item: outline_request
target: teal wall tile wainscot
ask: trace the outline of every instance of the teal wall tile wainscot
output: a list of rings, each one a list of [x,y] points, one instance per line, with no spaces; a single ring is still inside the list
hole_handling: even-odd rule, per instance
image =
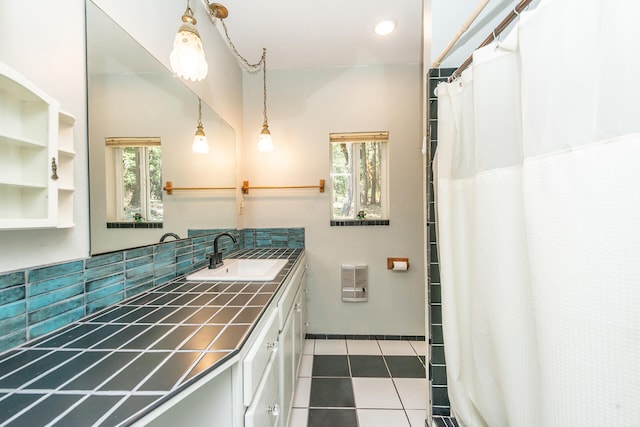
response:
[[[304,248],[304,228],[286,228],[282,229],[250,229],[240,230],[218,229],[189,231],[189,238],[98,255],[85,259],[0,274],[0,353],[58,329],[123,300],[163,284],[179,276],[205,266],[207,262],[206,255],[212,251],[215,236],[221,232],[229,232],[235,235],[239,243],[235,244],[229,238],[219,240],[219,248],[226,253],[241,249],[278,248]]]

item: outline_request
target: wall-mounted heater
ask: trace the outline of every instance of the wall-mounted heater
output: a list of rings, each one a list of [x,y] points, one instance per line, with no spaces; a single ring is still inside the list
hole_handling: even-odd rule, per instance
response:
[[[366,302],[368,299],[368,267],[364,264],[342,264],[341,269],[341,285],[342,301],[347,302]]]

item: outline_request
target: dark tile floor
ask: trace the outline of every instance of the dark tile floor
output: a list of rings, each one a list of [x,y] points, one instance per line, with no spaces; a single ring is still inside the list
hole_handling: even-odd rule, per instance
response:
[[[425,427],[427,396],[427,381],[425,377],[425,363],[426,343],[422,341],[358,340],[306,340],[289,427]]]
[[[434,416],[433,419],[433,426],[436,427],[459,427],[459,425],[455,419],[451,417],[443,416]]]

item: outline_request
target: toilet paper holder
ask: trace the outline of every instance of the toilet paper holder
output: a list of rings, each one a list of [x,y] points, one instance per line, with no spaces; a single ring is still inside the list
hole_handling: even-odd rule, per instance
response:
[[[387,258],[387,269],[389,270],[393,270],[394,268],[394,262],[402,262],[406,263],[406,268],[409,269],[409,259],[407,258]]]

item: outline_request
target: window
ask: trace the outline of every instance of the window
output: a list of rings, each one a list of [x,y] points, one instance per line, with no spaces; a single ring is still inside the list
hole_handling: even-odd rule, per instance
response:
[[[163,213],[160,138],[106,138],[107,150],[112,152],[106,157],[112,161],[112,168],[107,167],[107,172],[108,194],[108,208],[109,214],[108,219],[112,221],[133,222],[149,221],[156,222],[162,221]]]
[[[388,132],[368,132],[364,133],[330,133],[332,194],[331,201],[331,220],[373,220],[388,219],[387,204],[387,171],[386,160]]]

